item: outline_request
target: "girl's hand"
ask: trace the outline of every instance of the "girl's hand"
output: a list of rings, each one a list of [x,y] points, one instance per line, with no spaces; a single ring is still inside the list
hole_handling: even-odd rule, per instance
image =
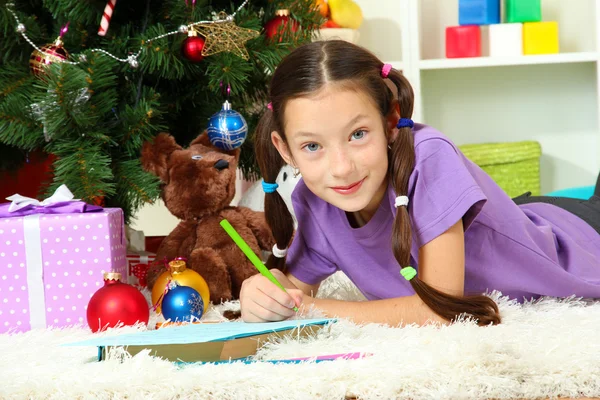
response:
[[[291,317],[296,313],[293,308],[302,304],[304,295],[302,291],[296,288],[286,276],[281,271],[274,269],[270,269],[271,273],[286,289],[287,293],[273,283],[267,278],[261,274],[257,274],[247,279],[243,282],[240,294],[240,300],[242,319],[246,322],[269,322],[285,320]]]

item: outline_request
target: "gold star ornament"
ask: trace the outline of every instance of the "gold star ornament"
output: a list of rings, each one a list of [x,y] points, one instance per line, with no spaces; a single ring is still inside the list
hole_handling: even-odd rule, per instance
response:
[[[250,29],[242,28],[236,25],[232,19],[228,18],[210,23],[200,24],[194,26],[200,35],[204,36],[205,40],[205,44],[201,54],[204,56],[208,56],[222,52],[231,52],[246,60],[249,60],[249,54],[245,46],[246,42],[259,36],[260,32]]]

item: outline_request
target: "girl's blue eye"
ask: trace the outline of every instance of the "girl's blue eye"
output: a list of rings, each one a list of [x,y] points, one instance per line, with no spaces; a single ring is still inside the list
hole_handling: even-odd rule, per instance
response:
[[[363,139],[366,134],[367,133],[363,130],[358,130],[352,134],[352,139],[357,140]]]
[[[319,145],[316,143],[310,143],[305,146],[305,148],[310,152],[315,152],[319,149]]]

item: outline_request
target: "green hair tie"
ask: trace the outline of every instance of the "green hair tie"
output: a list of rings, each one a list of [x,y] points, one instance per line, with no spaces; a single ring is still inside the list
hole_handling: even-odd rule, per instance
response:
[[[400,272],[403,277],[408,281],[412,280],[417,274],[416,270],[411,266],[407,266],[403,268],[401,268]]]

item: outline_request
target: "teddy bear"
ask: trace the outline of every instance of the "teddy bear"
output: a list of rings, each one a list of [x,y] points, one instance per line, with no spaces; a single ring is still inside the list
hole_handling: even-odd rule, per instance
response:
[[[235,194],[236,172],[240,154],[240,149],[229,151],[220,149],[212,145],[206,133],[201,133],[186,149],[177,144],[173,136],[161,132],[151,141],[144,144],[141,153],[141,162],[144,169],[158,177],[161,182],[161,196],[168,210],[181,221],[162,242],[157,251],[156,260],[171,260],[179,256],[187,259],[187,266],[201,275],[207,282],[210,292],[210,299],[213,304],[238,299],[243,281],[259,272],[220,225],[220,220],[227,219],[255,253],[260,255],[262,251],[271,251],[275,242],[262,212],[257,212],[245,207],[230,207]],[[147,275],[148,287],[151,291],[157,279],[165,270],[165,266],[158,263],[149,267]]]

